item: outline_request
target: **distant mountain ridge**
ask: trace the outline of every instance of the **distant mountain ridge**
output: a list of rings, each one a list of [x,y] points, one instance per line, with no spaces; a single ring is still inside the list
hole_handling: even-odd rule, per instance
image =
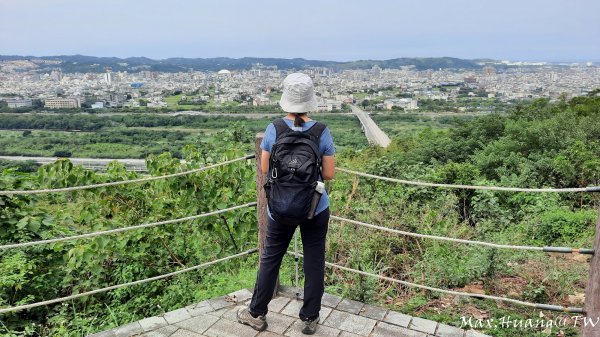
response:
[[[308,67],[326,67],[338,70],[351,69],[369,69],[376,65],[382,68],[398,68],[402,66],[414,65],[418,70],[455,68],[459,69],[481,69],[480,60],[471,60],[448,57],[404,58],[398,58],[386,60],[361,60],[344,62],[336,61],[309,60],[301,58],[286,59],[282,58],[264,58],[254,57],[232,58],[225,57],[207,58],[171,58],[160,60],[156,60],[144,57],[133,57],[125,58],[76,55],[44,56],[39,57],[27,56],[0,55],[0,61],[28,60],[33,61],[61,61],[60,65],[47,65],[48,68],[61,68],[63,72],[103,72],[106,67],[111,67],[113,71],[126,71],[133,72],[145,70],[168,72],[177,72],[186,71],[190,69],[202,71],[217,71],[223,69],[235,70],[248,69],[254,64],[260,63],[266,66],[276,66],[280,69],[304,69]]]

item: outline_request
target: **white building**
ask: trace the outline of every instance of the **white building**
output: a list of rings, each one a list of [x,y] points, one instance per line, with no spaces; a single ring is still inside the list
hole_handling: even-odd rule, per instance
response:
[[[32,106],[32,100],[30,99],[10,99],[6,100],[6,104],[7,103],[9,108],[14,108],[27,107]]]
[[[342,102],[337,100],[325,99],[327,100],[319,100],[318,103],[317,107],[317,111],[327,111],[340,110],[342,105]]]
[[[399,107],[404,109],[405,110],[413,110],[418,109],[418,102],[416,99],[410,98],[400,98],[398,99],[386,99],[383,104],[383,107],[388,110],[392,110],[393,107]]]

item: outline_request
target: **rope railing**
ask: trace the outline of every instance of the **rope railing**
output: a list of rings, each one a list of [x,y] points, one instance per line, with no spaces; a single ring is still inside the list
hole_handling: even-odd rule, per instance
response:
[[[97,236],[113,234],[132,230],[152,227],[169,224],[177,223],[187,221],[219,214],[243,208],[256,206],[258,202],[252,202],[228,208],[187,217],[156,222],[137,225],[126,227],[83,234],[65,237],[43,240],[19,243],[0,245],[0,250],[33,246],[58,242],[88,238]]]
[[[584,313],[583,308],[573,307],[566,307],[562,306],[528,302],[510,298],[483,294],[479,294],[455,291],[451,290],[432,287],[401,280],[381,275],[366,272],[326,261],[325,265],[331,267],[372,277],[400,284],[409,287],[423,289],[431,291],[453,295],[488,299],[521,305],[538,309],[564,312],[571,313]],[[291,251],[287,251],[288,254],[293,255],[296,254]],[[303,258],[304,254],[299,254],[297,255]]]
[[[10,190],[0,191],[0,196],[5,195],[28,195],[46,193],[50,193],[65,192],[81,190],[112,186],[147,182],[152,181],[187,175],[203,171],[236,162],[254,158],[255,154],[252,154],[230,160],[207,166],[199,168],[181,172],[159,176],[154,176],[136,179],[127,180],[110,182],[86,185],[51,189],[27,190]]]
[[[448,237],[417,233],[400,230],[372,224],[354,220],[332,215],[331,219],[354,224],[370,228],[406,236],[452,242],[467,244],[479,245],[492,248],[535,251],[544,252],[566,253],[587,254],[594,255],[594,249],[562,247],[547,247],[527,246],[500,244],[471,240],[452,238]]]
[[[221,258],[208,262],[169,273],[157,276],[135,281],[120,284],[81,293],[55,299],[17,306],[5,308],[0,308],[0,314],[19,311],[32,308],[71,300],[82,297],[130,286],[137,285],[170,277],[183,273],[206,267],[214,264],[257,252],[259,248],[254,248],[240,253]]]
[[[600,186],[592,186],[580,188],[529,188],[507,187],[494,186],[474,185],[450,184],[435,183],[407,180],[392,178],[370,174],[339,167],[335,167],[337,171],[353,174],[359,176],[387,181],[409,185],[427,187],[455,188],[459,189],[482,190],[499,191],[517,192],[562,193],[589,192],[600,192]]]

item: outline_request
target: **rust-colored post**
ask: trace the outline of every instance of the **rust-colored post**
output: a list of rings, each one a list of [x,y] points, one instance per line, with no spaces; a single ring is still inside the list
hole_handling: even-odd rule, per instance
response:
[[[259,258],[259,265],[260,263],[260,256],[262,256],[266,234],[267,224],[267,203],[266,194],[263,186],[265,182],[266,174],[261,171],[261,158],[262,150],[260,146],[264,136],[264,133],[258,133],[255,138],[255,148],[256,170],[257,208],[258,232]],[[279,285],[279,278],[278,276],[274,291],[273,297],[277,296]]]
[[[583,337],[595,337],[600,336],[600,207],[598,213],[598,218],[596,224],[595,233],[594,248],[595,252],[591,260],[590,271],[588,283],[586,288],[584,309],[587,322],[583,327]]]

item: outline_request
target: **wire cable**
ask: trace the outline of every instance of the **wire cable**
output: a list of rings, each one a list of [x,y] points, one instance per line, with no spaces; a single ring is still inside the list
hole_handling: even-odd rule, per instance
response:
[[[581,188],[528,188],[506,187],[492,186],[472,185],[450,184],[433,183],[407,180],[379,176],[357,171],[336,167],[336,170],[343,172],[365,177],[398,183],[417,186],[452,188],[462,189],[481,190],[501,191],[518,192],[538,192],[542,193],[544,192],[563,193],[586,192],[600,192],[600,186],[593,186]]]
[[[525,246],[501,244],[470,240],[445,237],[404,231],[391,228],[385,227],[332,215],[331,219],[347,222],[366,227],[412,237],[432,239],[434,240],[454,242],[458,243],[479,245],[494,248],[505,249],[524,250],[545,252],[568,253],[591,254],[595,254],[593,249],[562,247],[547,247]]]
[[[195,270],[234,258],[239,257],[257,252],[257,247],[249,250],[222,258],[191,267],[179,270],[174,272],[131,282],[124,283],[90,291],[68,296],[45,301],[24,305],[5,308],[0,308],[0,314],[19,311],[36,307],[62,302],[82,297],[100,293],[129,286],[141,284],[174,276],[183,273]]]
[[[482,298],[506,302],[539,309],[575,313],[583,313],[583,309],[575,307],[567,307],[535,303],[518,300],[510,298],[496,296],[490,295],[469,293],[437,288],[400,280],[380,275],[374,274],[328,262],[326,260],[325,264],[331,267],[364,275],[369,276],[388,281],[401,284],[410,287],[423,289],[431,291],[443,293],[460,296],[464,296],[478,298]],[[287,251],[288,254],[295,254],[291,251]],[[298,256],[304,257],[303,253]]]
[[[253,202],[224,209],[187,217],[175,219],[132,226],[108,230],[100,231],[78,235],[66,237],[43,240],[19,243],[0,245],[0,250],[32,246],[51,243],[80,239],[92,237],[117,233],[137,229],[152,227],[168,224],[176,223],[210,216],[227,212],[238,209],[255,206],[257,202]]]

